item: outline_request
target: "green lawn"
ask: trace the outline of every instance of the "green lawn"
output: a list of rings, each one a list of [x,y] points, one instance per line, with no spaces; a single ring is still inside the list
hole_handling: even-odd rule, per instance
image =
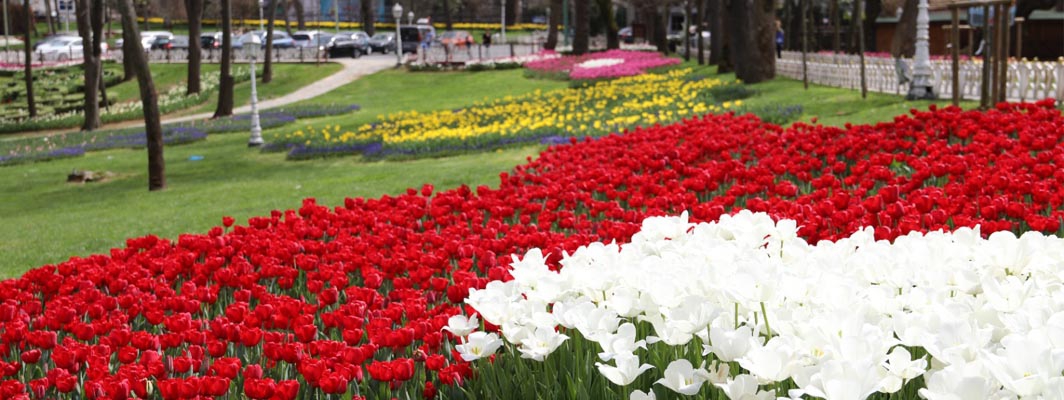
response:
[[[393,161],[365,163],[353,157],[296,162],[284,161],[283,153],[263,154],[246,148],[247,135],[237,133],[211,136],[207,141],[166,148],[168,190],[148,193],[144,150],[118,150],[90,153],[83,157],[0,168],[0,277],[14,277],[33,267],[62,261],[71,256],[105,253],[111,248],[124,246],[124,239],[152,233],[172,239],[185,232],[204,233],[228,214],[242,223],[250,216],[268,215],[271,210],[299,208],[302,198],[315,197],[322,205],[341,205],[343,197],[376,197],[432,182],[439,191],[461,185],[496,185],[499,172],[508,171],[543,148],[534,146],[478,154],[400,162]],[[564,87],[565,83],[524,79],[520,70],[473,73],[414,73],[387,71],[363,78],[309,103],[353,103],[363,105],[363,112],[298,122],[317,125],[339,123],[353,128],[382,114],[409,109],[424,110],[457,108],[491,97]],[[761,94],[745,101],[750,105],[803,103],[805,121],[817,115],[821,123],[839,125],[847,121],[864,122],[885,121],[912,108],[927,108],[927,102],[906,102],[894,96],[873,95],[862,101],[858,93],[847,90],[817,87],[804,91],[799,81],[781,80],[753,85]],[[110,171],[115,177],[103,183],[67,184],[64,177],[72,170]],[[192,155],[204,157],[199,161],[189,160]],[[292,127],[274,129],[280,133]]]

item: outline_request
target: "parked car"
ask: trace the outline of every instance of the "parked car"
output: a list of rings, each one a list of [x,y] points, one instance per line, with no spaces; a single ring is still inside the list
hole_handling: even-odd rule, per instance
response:
[[[294,47],[294,42],[291,36],[289,36],[286,32],[274,30],[273,35],[273,42],[272,44],[273,48],[290,48]],[[264,47],[267,40],[267,36],[265,31],[253,31],[249,33],[259,35]]]
[[[159,37],[164,37],[167,41],[171,40],[174,36],[172,32],[164,31],[145,31],[140,33],[140,39],[143,50],[148,51],[153,48],[153,44],[157,39]],[[124,39],[118,39],[116,42],[116,46],[120,48],[124,45]]]
[[[209,49],[219,49],[223,46],[222,32],[215,32],[201,35],[201,47]],[[231,48],[237,49],[242,48],[243,44],[238,37],[231,35]]]
[[[431,25],[425,24],[421,24],[414,26],[408,25],[400,27],[400,36],[402,44],[402,53],[417,53],[420,43],[426,38],[431,38],[435,36],[435,30]]]
[[[188,50],[190,43],[189,36],[179,35],[175,35],[169,42],[171,49],[179,49]]]
[[[84,57],[83,50],[83,43],[82,38],[66,36],[53,39],[43,43],[37,46],[36,52],[50,59],[55,59],[59,61],[64,61],[72,59],[79,59]]]
[[[461,30],[457,30],[455,31],[447,31],[440,35],[437,40],[439,43],[445,46],[457,46],[459,47],[468,45],[474,42],[472,37],[467,31]]]
[[[367,41],[371,52],[376,52],[387,53],[395,51],[396,46],[394,33],[377,33]]]
[[[295,47],[316,48],[324,47],[328,43],[332,36],[332,35],[318,31],[299,31],[291,35],[295,46]]]
[[[359,31],[357,32],[347,32],[336,35],[327,47],[330,57],[340,57],[347,56],[356,58],[369,53],[369,37],[363,32]]]
[[[35,43],[32,48],[35,53],[40,47],[57,41],[61,41],[65,39],[80,39],[80,37],[76,35],[66,34],[60,35],[55,35],[47,37],[44,39]]]

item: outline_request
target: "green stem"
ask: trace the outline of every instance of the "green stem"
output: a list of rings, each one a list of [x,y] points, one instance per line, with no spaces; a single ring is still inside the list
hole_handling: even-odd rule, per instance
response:
[[[761,302],[760,304],[763,316],[764,316],[767,334],[767,338],[771,338],[772,337],[772,333],[767,315],[766,307],[764,302]]]

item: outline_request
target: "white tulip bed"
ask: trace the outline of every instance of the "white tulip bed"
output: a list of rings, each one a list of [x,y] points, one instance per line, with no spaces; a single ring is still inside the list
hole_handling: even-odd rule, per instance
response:
[[[773,221],[768,215],[742,212],[713,223],[691,224],[686,216],[648,218],[628,245],[593,243],[563,257],[559,271],[550,270],[538,248],[513,259],[511,280],[490,282],[484,290],[471,290],[467,302],[475,314],[452,317],[447,330],[462,339],[455,352],[468,361],[491,357],[474,364],[482,379],[470,381],[472,394],[480,383],[503,391],[522,386],[542,399],[557,396],[599,398],[712,398],[745,399],[808,398],[844,399],[883,398],[971,399],[1064,398],[1064,240],[1032,231],[1018,237],[1002,231],[983,239],[976,228],[951,232],[913,233],[890,242],[874,240],[872,229],[861,230],[842,240],[812,245],[797,237],[795,221]],[[501,349],[515,357],[493,357]],[[479,319],[492,325],[485,331]],[[505,378],[521,382],[500,384]]]

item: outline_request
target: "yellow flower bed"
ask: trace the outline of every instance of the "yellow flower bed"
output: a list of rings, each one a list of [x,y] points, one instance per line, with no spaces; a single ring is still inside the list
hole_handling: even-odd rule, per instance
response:
[[[691,116],[721,112],[741,106],[741,101],[718,103],[709,94],[710,89],[727,83],[720,80],[692,76],[689,68],[598,82],[579,89],[538,90],[527,94],[480,102],[461,109],[428,112],[408,111],[378,117],[378,121],[352,130],[332,125],[321,127],[307,127],[270,140],[275,148],[300,148],[296,153],[313,155],[358,152],[368,155],[386,156],[391,155],[416,156],[453,152],[487,150],[522,143],[530,143],[574,137],[595,137],[621,132],[635,127],[674,122]]]

